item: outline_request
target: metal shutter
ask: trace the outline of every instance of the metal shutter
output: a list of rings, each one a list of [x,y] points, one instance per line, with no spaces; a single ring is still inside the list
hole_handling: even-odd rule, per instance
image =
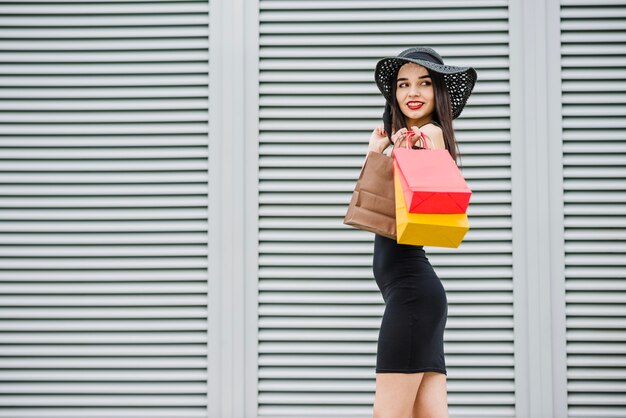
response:
[[[207,413],[207,216],[208,2],[153,1],[96,3],[75,1],[60,3],[6,3],[0,6],[0,40],[1,172],[0,224],[1,228],[0,311],[1,323],[0,417],[204,417]]]
[[[384,305],[372,274],[372,234],[343,226],[342,220],[366,150],[370,132],[380,121],[383,101],[372,79],[376,60],[416,44],[431,45],[452,64],[469,64],[477,67],[479,78],[475,94],[456,125],[465,173],[474,192],[469,213],[471,229],[459,250],[426,249],[447,290],[450,305],[446,339],[450,410],[453,417],[514,417],[514,392],[512,264],[508,42],[508,6],[506,1],[421,1],[418,7],[414,1],[260,1],[260,10],[259,311],[259,417],[297,416],[302,417],[370,417],[374,395],[376,342]]]
[[[562,0],[561,10],[564,193],[565,197],[565,230],[568,393],[569,417],[626,417],[626,198],[626,123],[625,91],[626,85],[626,3],[622,1],[586,1]]]

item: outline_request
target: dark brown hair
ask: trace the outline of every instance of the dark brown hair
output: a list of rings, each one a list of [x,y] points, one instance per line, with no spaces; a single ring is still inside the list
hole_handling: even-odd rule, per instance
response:
[[[453,160],[457,163],[457,157],[460,157],[457,141],[455,137],[452,121],[452,110],[449,96],[443,75],[427,69],[433,84],[435,104],[432,119],[441,126],[445,145]],[[397,81],[392,84],[392,96],[394,99],[391,109],[391,121],[392,131],[395,132],[403,128],[407,128],[405,117],[400,108],[396,98]]]

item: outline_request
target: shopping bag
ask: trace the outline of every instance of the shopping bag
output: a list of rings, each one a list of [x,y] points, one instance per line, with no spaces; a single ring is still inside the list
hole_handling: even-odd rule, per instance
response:
[[[391,239],[396,239],[395,202],[392,166],[393,159],[380,153],[369,152],[363,165],[349,204],[343,223],[360,229],[376,233]]]
[[[466,213],[470,198],[472,193],[456,164],[446,149],[429,148],[426,141],[423,141],[424,149],[415,150],[401,147],[393,149],[393,157],[401,174],[401,185],[408,211],[412,213],[423,213],[456,214]]]
[[[394,162],[394,182],[396,209],[397,243],[421,246],[432,246],[454,248],[459,246],[469,229],[468,218],[466,214],[432,214],[412,213],[408,212],[401,183],[401,174],[396,162]]]

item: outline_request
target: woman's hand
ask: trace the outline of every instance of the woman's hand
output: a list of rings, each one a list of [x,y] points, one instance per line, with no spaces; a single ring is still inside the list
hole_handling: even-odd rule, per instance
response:
[[[380,125],[374,129],[371,135],[369,142],[368,151],[372,151],[374,152],[381,153],[391,144],[387,136],[383,125]]]
[[[406,128],[401,129],[392,136],[392,140],[395,148],[407,147],[407,140],[409,141],[408,148],[415,146],[418,142],[420,147],[424,147],[424,142],[430,139],[428,135],[427,135],[416,126],[412,126],[410,131]],[[432,141],[426,144],[428,148],[433,148]]]
[[[410,148],[419,140],[420,136],[420,132],[419,128],[415,127],[411,127],[411,134],[407,128],[403,128],[397,131],[391,138],[395,148],[406,147],[407,137],[409,142],[408,147]]]

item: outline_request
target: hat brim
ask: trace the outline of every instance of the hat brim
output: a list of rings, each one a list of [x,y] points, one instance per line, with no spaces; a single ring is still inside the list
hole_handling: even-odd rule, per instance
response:
[[[475,85],[477,78],[477,74],[474,68],[470,67],[463,67],[440,64],[425,60],[405,57],[389,57],[381,60],[377,63],[375,73],[375,80],[378,87],[389,104],[393,103],[394,99],[392,96],[392,85],[395,81],[399,68],[408,63],[414,63],[422,66],[432,71],[442,74],[450,97],[453,119],[456,119],[461,113]]]

